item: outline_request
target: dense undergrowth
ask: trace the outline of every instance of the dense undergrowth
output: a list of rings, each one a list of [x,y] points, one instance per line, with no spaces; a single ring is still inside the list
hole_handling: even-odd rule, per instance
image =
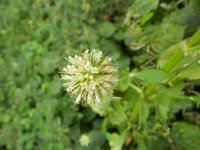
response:
[[[198,150],[200,146],[200,112],[199,108],[200,100],[200,1],[196,0],[12,0],[0,0],[0,150],[105,150],[109,149],[118,150],[122,149],[129,150],[170,150]],[[101,50],[109,56],[115,57],[115,62],[119,69],[119,81],[114,93],[113,99],[97,107],[89,108],[75,105],[62,86],[59,72],[66,63],[65,58],[71,55],[78,54],[86,50],[95,48]]]

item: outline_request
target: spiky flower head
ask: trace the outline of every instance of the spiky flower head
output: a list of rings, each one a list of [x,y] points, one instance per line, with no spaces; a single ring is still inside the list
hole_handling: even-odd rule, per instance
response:
[[[93,49],[92,51],[87,50],[79,56],[75,55],[74,57],[69,56],[67,60],[68,60],[68,65],[62,69],[62,79],[64,80],[64,84],[63,84],[66,89],[66,90],[71,96],[75,97],[75,104],[89,105],[98,103],[102,102],[105,98],[111,96],[113,91],[113,89],[117,82],[118,81],[117,76],[117,68],[112,65],[112,59],[111,57],[103,56],[102,51]]]

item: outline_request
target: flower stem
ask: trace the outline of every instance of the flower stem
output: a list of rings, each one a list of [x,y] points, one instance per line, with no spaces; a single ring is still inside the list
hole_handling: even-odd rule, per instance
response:
[[[134,90],[142,97],[144,97],[143,92],[140,88],[131,83],[130,82],[130,87]]]

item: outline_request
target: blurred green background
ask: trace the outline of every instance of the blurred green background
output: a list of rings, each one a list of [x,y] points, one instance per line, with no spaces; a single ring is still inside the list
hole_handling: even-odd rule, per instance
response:
[[[128,81],[126,77],[129,71],[135,68],[141,70],[149,66],[155,68],[157,60],[163,52],[170,46],[184,39],[193,35],[199,27],[200,23],[200,2],[196,0],[88,0],[0,0],[0,150],[85,150],[102,150],[113,149],[117,150],[124,149],[138,149],[134,142],[133,138],[129,136],[125,138],[124,134],[117,134],[117,130],[121,128],[126,121],[125,107],[131,107],[128,97],[131,91],[125,92],[128,87]],[[74,104],[73,101],[63,89],[59,71],[67,64],[65,58],[92,48],[103,50],[108,55],[114,57],[120,71],[120,82],[116,90],[115,95],[122,96],[126,93],[124,98],[125,103],[117,103],[110,107],[105,115],[103,116],[94,112],[89,108],[85,108]],[[90,138],[90,142],[88,146],[83,146],[79,140],[82,134],[86,134]],[[164,143],[162,149],[170,149],[165,139],[160,140]],[[106,121],[110,121],[109,127],[105,127]],[[153,149],[150,143],[147,149]],[[143,145],[142,141],[138,140],[139,145]],[[184,107],[192,105],[184,103]],[[195,130],[199,130],[194,126]]]

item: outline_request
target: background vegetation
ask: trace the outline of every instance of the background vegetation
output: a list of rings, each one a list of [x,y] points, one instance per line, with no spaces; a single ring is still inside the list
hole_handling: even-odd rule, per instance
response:
[[[118,150],[122,149],[131,150],[137,149],[142,150],[198,150],[200,146],[200,113],[199,109],[200,99],[200,12],[200,1],[196,0],[12,0],[0,0],[0,150],[105,150],[109,149]],[[70,55],[78,54],[88,48],[102,49],[106,54],[114,57],[119,68],[119,83],[115,91],[115,99],[96,108],[84,108],[74,104],[72,100],[63,89],[59,72],[66,63],[64,58]],[[88,146],[81,145],[79,140],[82,134],[86,135],[82,140],[87,142],[87,136],[90,140]]]

